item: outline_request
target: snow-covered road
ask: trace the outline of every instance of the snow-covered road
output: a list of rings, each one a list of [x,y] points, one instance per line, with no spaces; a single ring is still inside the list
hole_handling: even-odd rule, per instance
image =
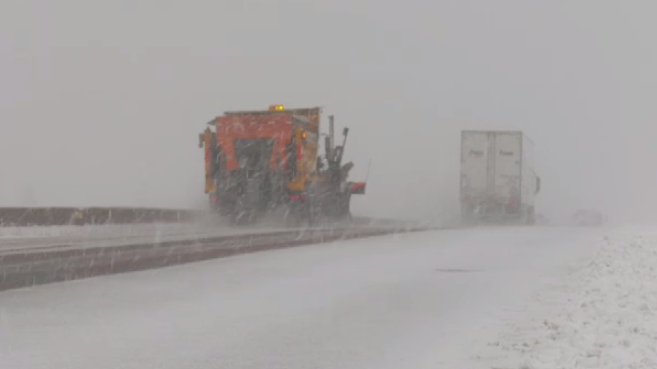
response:
[[[488,368],[492,366],[481,353],[516,316],[526,315],[532,295],[587,265],[600,246],[604,231],[596,229],[553,228],[492,228],[410,234],[266,252],[151,271],[62,283],[0,293],[0,367],[20,369],[189,368]]]
[[[565,368],[615,369],[619,368],[638,369],[657,368],[657,228],[627,227],[615,230],[605,237],[597,253],[584,268],[572,270],[550,286],[534,293],[525,312],[508,320],[508,325],[478,356],[481,361],[489,364],[493,368],[513,368],[542,369]]]

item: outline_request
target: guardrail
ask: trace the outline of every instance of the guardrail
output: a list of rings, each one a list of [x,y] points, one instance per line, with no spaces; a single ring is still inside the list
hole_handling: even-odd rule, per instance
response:
[[[404,233],[430,230],[426,228],[350,227],[338,229],[318,229],[271,232],[257,234],[237,235],[191,240],[166,242],[154,244],[141,244],[105,247],[67,248],[64,244],[61,248],[41,250],[29,250],[22,252],[0,254],[0,291],[48,283],[72,280],[102,275],[158,268],[173,265],[260,251],[304,245],[398,233]]]
[[[92,207],[84,208],[62,207],[32,208],[6,207],[0,209],[0,226],[34,226],[108,224],[162,223],[181,222],[191,221],[208,214],[200,210],[184,209],[133,208],[123,207]]]
[[[207,211],[191,209],[143,208],[117,207],[89,207],[85,208],[63,207],[41,207],[33,208],[11,207],[0,207],[0,227],[56,226],[69,225],[133,224],[148,223],[182,223],[210,219]],[[391,219],[379,219],[357,216],[352,218],[351,223],[357,225],[371,225],[382,226],[399,225],[403,223],[413,224],[417,222],[403,222]]]

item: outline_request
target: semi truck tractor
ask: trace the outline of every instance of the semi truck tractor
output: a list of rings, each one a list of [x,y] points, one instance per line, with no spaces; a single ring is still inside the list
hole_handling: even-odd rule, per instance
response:
[[[540,179],[535,172],[534,163],[534,144],[522,131],[462,131],[461,137],[460,196],[462,222],[468,225],[484,223],[520,223],[530,225],[535,224],[535,198],[540,190]]]

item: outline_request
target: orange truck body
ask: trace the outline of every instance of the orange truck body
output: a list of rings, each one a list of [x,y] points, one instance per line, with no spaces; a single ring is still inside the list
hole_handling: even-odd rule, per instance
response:
[[[309,184],[325,182],[318,168],[321,108],[285,109],[275,105],[268,110],[256,111],[237,111],[227,112],[207,123],[215,129],[208,128],[200,137],[200,145],[205,147],[206,175],[206,186],[205,191],[218,205],[222,196],[231,204],[223,207],[233,207],[231,198],[242,196],[244,190],[226,190],[226,186],[234,186],[235,180],[241,183],[237,187],[248,188],[253,181],[249,175],[243,173],[246,167],[241,164],[243,160],[253,160],[258,163],[258,170],[262,172],[266,183],[276,183],[275,189],[285,189],[285,194],[275,193],[270,188],[267,192],[267,201],[273,201],[285,196],[295,199],[305,199],[304,191]],[[364,184],[357,184],[353,193],[358,194],[364,193]],[[249,142],[258,147],[254,150],[248,148]],[[259,159],[250,159],[254,156]]]

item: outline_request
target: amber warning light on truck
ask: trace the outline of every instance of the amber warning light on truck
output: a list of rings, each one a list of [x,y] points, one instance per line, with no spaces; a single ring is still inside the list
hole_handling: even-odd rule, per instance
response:
[[[271,105],[269,109],[271,111],[282,111],[284,110],[284,106],[282,105]]]

